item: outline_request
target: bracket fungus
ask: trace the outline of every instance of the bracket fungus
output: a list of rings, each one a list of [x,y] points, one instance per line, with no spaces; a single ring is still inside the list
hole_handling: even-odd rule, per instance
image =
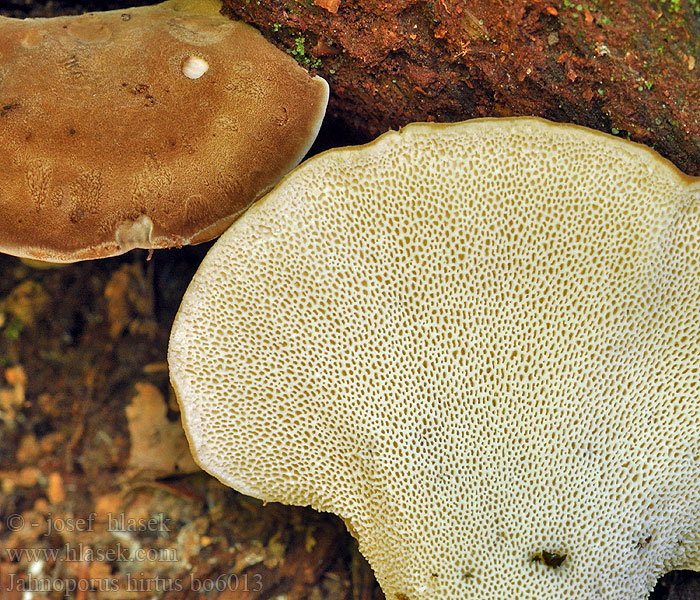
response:
[[[296,169],[226,232],[206,257],[185,296],[171,336],[168,362],[194,456],[202,467],[235,489],[264,500],[311,506],[338,514],[353,532],[389,600],[536,599],[645,599],[659,576],[672,569],[700,569],[700,184],[647,148],[579,127],[526,118],[477,120],[453,125],[413,124],[363,147],[328,151]]]
[[[329,89],[324,79],[313,77],[249,26],[219,14],[220,3],[204,0],[172,0],[159,5],[69,17],[23,20],[0,17],[0,202],[6,217],[0,244],[1,252],[59,263],[120,254],[132,248],[162,248],[202,242],[219,235],[251,203],[269,189],[303,158],[315,138],[325,111]]]

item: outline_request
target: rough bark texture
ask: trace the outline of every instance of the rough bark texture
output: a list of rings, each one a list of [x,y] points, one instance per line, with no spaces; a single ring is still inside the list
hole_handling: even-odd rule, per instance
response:
[[[288,50],[299,62],[328,79],[332,92],[330,116],[348,128],[348,140],[363,140],[413,121],[450,121],[489,116],[536,115],[557,121],[578,123],[653,146],[688,174],[700,174],[700,0],[573,1],[503,0],[247,0],[224,0],[228,14],[255,25],[275,44]]]

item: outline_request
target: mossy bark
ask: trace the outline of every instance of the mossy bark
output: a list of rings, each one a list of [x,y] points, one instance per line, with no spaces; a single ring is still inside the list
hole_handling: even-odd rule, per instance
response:
[[[329,115],[347,128],[352,140],[364,140],[412,121],[451,121],[483,116],[536,115],[557,121],[577,123],[651,145],[687,173],[700,175],[700,0],[572,1],[498,0],[334,0],[225,0],[227,12],[258,27],[271,41],[290,52],[299,62],[328,79],[332,90]]]

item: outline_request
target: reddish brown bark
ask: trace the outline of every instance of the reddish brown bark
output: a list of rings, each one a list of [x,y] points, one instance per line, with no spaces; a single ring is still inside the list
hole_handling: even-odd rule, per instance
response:
[[[328,113],[360,140],[417,120],[451,121],[483,116],[536,115],[558,121],[579,123],[651,145],[689,174],[700,173],[700,0],[581,1],[499,0],[250,0],[225,0],[227,12],[258,27],[269,40],[291,52],[299,61],[328,79],[333,92]]]

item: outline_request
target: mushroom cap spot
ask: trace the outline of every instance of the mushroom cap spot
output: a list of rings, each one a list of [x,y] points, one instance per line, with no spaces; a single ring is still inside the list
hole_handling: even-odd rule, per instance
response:
[[[160,248],[203,242],[220,234],[238,215],[300,161],[312,143],[323,119],[329,88],[321,78],[313,77],[249,26],[218,14],[221,4],[207,0],[180,0],[153,6],[51,19],[0,19],[0,203],[6,216],[0,237],[0,251],[41,260],[66,262],[121,254],[134,245]],[[189,79],[208,64],[209,76]],[[128,226],[149,221],[151,230]],[[276,115],[282,110],[290,117],[282,123]]]
[[[528,118],[479,120],[452,125],[414,124],[363,147],[329,151],[298,167],[226,232],[208,254],[186,293],[172,331],[168,361],[193,453],[201,466],[228,485],[258,498],[313,507],[342,516],[373,568],[388,599],[581,599],[642,600],[661,574],[674,568],[700,568],[700,186],[649,149],[585,129]]]
[[[126,250],[137,248],[147,249],[152,247],[152,243],[151,239],[153,228],[153,224],[150,218],[145,215],[141,215],[136,220],[124,222],[117,227],[115,235],[116,240],[120,247]]]
[[[85,44],[93,44],[104,43],[110,40],[112,33],[111,28],[103,23],[100,13],[91,13],[86,15],[81,19],[72,19],[64,30],[76,41]]]
[[[20,39],[20,43],[26,48],[31,48],[37,46],[43,42],[44,36],[43,32],[36,30],[30,30]]]
[[[208,63],[204,59],[194,56],[190,56],[185,61],[182,68],[183,74],[190,79],[198,79],[208,71],[209,67]]]

